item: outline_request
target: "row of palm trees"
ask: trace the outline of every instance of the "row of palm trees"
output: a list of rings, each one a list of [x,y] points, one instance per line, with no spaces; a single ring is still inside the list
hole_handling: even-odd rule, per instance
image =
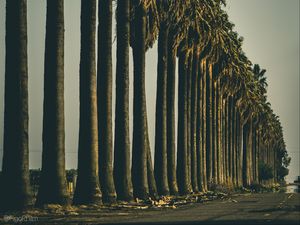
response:
[[[80,99],[80,117],[78,155],[78,178],[73,200],[73,204],[111,203],[117,200],[130,201],[135,198],[146,199],[150,197],[156,198],[162,195],[181,195],[206,191],[214,184],[225,185],[229,187],[247,187],[254,183],[264,182],[259,177],[259,163],[264,162],[272,168],[273,182],[281,179],[278,172],[287,156],[282,129],[279,119],[273,112],[266,98],[266,81],[265,72],[257,65],[252,66],[242,50],[242,38],[233,30],[233,26],[223,8],[225,0],[117,0],[116,18],[117,23],[116,105],[114,140],[112,133],[112,19],[113,10],[112,0],[98,0],[98,62],[95,61],[96,14],[97,0],[81,0]],[[26,0],[6,0],[6,53],[5,76],[4,149],[2,174],[0,188],[0,210],[22,209],[33,203],[29,181],[28,148],[28,106],[27,31]],[[51,203],[67,205],[70,201],[66,190],[65,157],[64,97],[64,0],[47,0],[46,38],[44,80],[43,141],[42,170],[41,180],[36,202],[37,206]],[[154,167],[152,163],[147,120],[147,109],[145,87],[145,53],[158,40],[155,147]],[[133,53],[134,71],[133,139],[131,147],[129,128],[129,57],[130,45]],[[178,106],[175,108],[176,78],[178,67]],[[177,141],[175,134],[175,121],[176,108],[178,113],[178,130]],[[132,146],[132,158],[129,157]]]

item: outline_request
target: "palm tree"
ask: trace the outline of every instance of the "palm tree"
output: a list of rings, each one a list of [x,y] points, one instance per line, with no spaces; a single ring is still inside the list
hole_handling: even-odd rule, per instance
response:
[[[212,130],[213,129],[212,124],[212,118],[213,114],[212,109],[212,66],[211,64],[207,64],[206,75],[206,158],[207,178],[208,182],[212,182],[213,177],[212,170],[212,159],[213,161],[212,154],[212,150],[213,152],[212,145],[213,141]]]
[[[268,85],[266,79],[265,75],[266,71],[265,69],[261,69],[259,65],[257,64],[254,65],[252,71],[253,69],[254,78],[258,81],[260,86],[262,86],[260,87],[265,89],[260,89],[261,93],[261,95],[267,94],[266,93],[266,89]]]
[[[42,168],[41,178],[36,205],[49,204],[64,204],[68,203],[68,195],[66,187],[65,160],[65,135],[64,112],[64,0],[47,0],[47,7],[46,39],[45,58],[44,94],[44,107],[43,130],[43,145]]]
[[[182,50],[179,54],[179,61],[178,65],[179,67],[178,72],[179,70],[178,89],[178,125],[177,146],[178,144],[177,151],[177,176],[179,193],[182,195],[188,194],[190,191],[188,175],[188,161],[187,150],[188,152],[187,145],[188,140],[187,137],[187,128],[188,130],[187,123],[187,50]]]
[[[171,1],[168,3],[170,4],[168,14],[169,25],[169,29],[167,45],[168,49],[167,62],[167,160],[168,182],[171,195],[178,195],[177,174],[175,158],[176,159],[175,153],[176,155],[175,124],[175,82],[176,78],[175,74],[176,66],[176,56],[178,47],[182,39],[182,37],[185,32],[185,25],[186,19],[184,16],[185,9],[187,6],[186,1],[181,0]]]
[[[199,56],[198,49],[194,48],[193,59],[192,77],[191,86],[191,132],[190,138],[191,148],[191,182],[193,190],[196,194],[199,190],[198,185],[198,173],[197,166],[200,162],[197,157],[197,110],[198,90],[199,86],[198,88],[199,79],[198,81],[199,71]]]
[[[192,190],[191,179],[191,141],[190,143],[191,137],[191,90],[192,70],[192,65],[193,51],[191,50],[188,55],[187,58],[187,60],[186,83],[187,81],[186,85],[187,85],[186,89],[187,113],[186,118],[187,128],[186,133],[187,131],[187,162],[188,176],[188,180],[189,190],[193,191]]]
[[[204,154],[203,147],[204,140],[203,137],[204,128],[203,117],[203,83],[203,58],[202,60],[199,56],[199,66],[198,70],[199,70],[197,78],[197,86],[196,109],[196,122],[197,120],[196,127],[196,146],[197,168],[197,174],[198,190],[204,192],[206,188],[205,186],[206,176],[204,170],[204,168],[207,166],[203,164],[205,161],[203,157],[203,152]]]
[[[160,18],[160,27],[158,41],[158,54],[157,77],[157,83],[156,106],[156,115],[155,138],[155,153],[154,170],[156,182],[157,184],[158,194],[163,195],[169,195],[168,175],[167,166],[167,83],[168,43],[169,27],[167,19],[168,2],[167,1],[163,2],[160,2],[159,6]]]
[[[118,0],[117,5],[117,58],[116,81],[116,106],[115,121],[114,166],[114,179],[116,188],[117,196],[119,200],[131,201],[133,198],[133,194],[130,167],[130,145],[129,122],[129,33],[130,23],[129,0]]]
[[[139,31],[139,35],[135,32],[132,42],[134,66],[134,107],[133,128],[132,173],[133,191],[135,197],[143,199],[147,199],[149,195],[149,191],[147,170],[148,150],[150,149],[148,137],[147,114],[146,104],[145,85],[145,63],[146,41],[146,17],[147,11],[146,6],[144,2],[137,1],[133,1],[133,5],[135,10],[133,25],[134,32],[135,31]]]
[[[80,116],[79,137],[78,160],[78,175],[75,193],[74,194],[74,204],[78,204],[101,203],[102,195],[99,187],[98,164],[98,132],[97,109],[96,71],[95,54],[95,44],[96,22],[96,0],[82,0],[81,5],[81,43],[80,66]]]
[[[264,108],[260,106],[267,104],[266,103],[267,98],[266,95],[267,91],[266,89],[268,85],[266,79],[265,75],[266,71],[265,69],[261,69],[259,65],[255,64],[252,69],[253,74],[256,85],[258,88],[257,93],[260,97],[258,102],[260,102],[261,104],[258,103],[258,107],[260,108],[257,113],[255,119],[253,131],[253,143],[254,167],[253,165],[254,178],[255,182],[259,182],[259,176],[258,172],[259,168],[258,166],[259,162],[259,134],[260,124],[262,116],[260,115],[264,112]]]
[[[105,202],[115,202],[116,198],[116,194],[113,177],[112,158],[112,82],[112,13],[112,0],[99,1],[98,14],[99,12],[98,47],[98,70],[97,88],[98,110],[98,126],[99,148],[99,176],[102,190],[103,200]]]
[[[4,120],[4,135],[3,158],[0,197],[0,211],[7,210],[14,210],[26,208],[32,203],[32,197],[29,180],[29,161],[28,138],[28,75],[27,52],[27,2],[23,0],[8,0],[6,3],[6,47],[5,74],[5,97]]]
[[[224,179],[225,181],[224,174],[224,167],[223,163],[224,159],[223,142],[223,118],[222,114],[223,110],[223,103],[222,105],[223,99],[222,84],[221,79],[221,77],[218,81],[218,146],[219,162],[218,160],[220,174],[219,175],[219,182],[222,184],[224,184]],[[224,75],[224,70],[223,73]]]
[[[201,117],[198,119],[200,124],[202,124],[200,134],[202,142],[199,146],[198,149],[198,158],[203,160],[200,160],[200,165],[202,177],[201,187],[202,191],[206,191],[207,189],[208,180],[207,173],[207,157],[206,151],[207,139],[207,134],[206,136],[207,131],[207,127],[206,118],[207,111],[206,92],[206,78],[207,80],[206,71],[207,67],[206,64],[206,60],[202,60],[201,65],[201,76],[200,85],[201,89],[199,95],[200,93],[201,104],[199,106],[201,111],[200,115],[197,116]]]
[[[178,195],[178,190],[176,174],[175,150],[176,149],[175,132],[175,81],[176,55],[173,47],[174,39],[174,34],[173,29],[169,28],[168,42],[167,45],[168,49],[167,62],[167,163],[168,179],[168,183],[170,191],[170,194],[174,195]]]

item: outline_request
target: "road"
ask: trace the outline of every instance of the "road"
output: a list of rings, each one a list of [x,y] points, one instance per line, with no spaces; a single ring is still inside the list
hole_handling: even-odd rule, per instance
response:
[[[131,219],[123,219],[121,223],[153,224],[208,224],[206,225],[215,224],[269,224],[300,224],[300,194],[270,193],[265,194],[259,194],[237,195],[229,199],[221,201],[218,200],[200,204],[191,205],[170,211],[166,212],[159,212],[146,214],[146,213]]]
[[[222,200],[217,200],[201,203],[197,203],[181,206],[175,209],[153,209],[141,210],[133,209],[89,211],[78,215],[58,215],[49,217],[46,215],[38,218],[33,224],[70,224],[74,225],[97,224],[156,224],[203,224],[210,225],[215,224],[230,225],[239,224],[245,225],[252,224],[294,224],[300,224],[300,194],[292,193],[265,193],[263,194],[244,194],[234,195],[229,198]]]
[[[152,215],[145,215],[142,217],[123,222],[131,222],[147,224],[155,223],[160,224],[238,224],[300,224],[300,194],[280,194],[270,193],[268,194],[260,194],[238,195],[226,200],[209,202],[202,204],[197,204],[178,209],[167,213],[163,212]]]

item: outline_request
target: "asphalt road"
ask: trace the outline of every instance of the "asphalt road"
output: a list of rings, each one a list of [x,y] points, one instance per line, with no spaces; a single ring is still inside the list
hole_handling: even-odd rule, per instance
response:
[[[198,204],[191,205],[170,211],[150,213],[145,213],[129,219],[124,218],[118,221],[123,223],[150,224],[218,224],[279,224],[283,225],[292,224],[300,224],[300,194],[270,193],[265,194],[259,194],[237,195],[223,201],[219,200]]]
[[[234,195],[229,198],[222,200],[217,200],[201,203],[195,203],[182,206],[175,209],[166,208],[162,209],[144,209],[108,210],[90,211],[77,215],[65,215],[50,217],[46,216],[40,217],[35,221],[29,221],[28,224],[64,224],[68,225],[103,224],[165,224],[201,224],[210,225],[215,224],[230,225],[239,224],[245,225],[252,224],[277,224],[283,225],[296,224],[300,225],[300,194],[292,193],[268,193],[264,194],[248,194]],[[22,221],[17,224],[21,224],[26,221]]]
[[[276,224],[300,224],[300,194],[269,193],[267,194],[260,194],[238,195],[226,200],[220,201],[219,200],[201,204],[197,204],[169,212],[163,212],[151,215],[145,215],[141,217],[122,222],[132,222],[140,224],[210,224]]]

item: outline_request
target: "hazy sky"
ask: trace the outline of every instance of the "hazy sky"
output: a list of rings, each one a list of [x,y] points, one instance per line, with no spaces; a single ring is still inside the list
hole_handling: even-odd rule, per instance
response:
[[[227,0],[228,4],[227,9],[230,19],[236,26],[235,28],[238,33],[245,38],[243,48],[249,58],[253,63],[257,63],[263,68],[267,70],[266,74],[268,83],[268,99],[271,103],[274,111],[280,118],[284,131],[284,136],[289,154],[292,158],[290,169],[289,181],[295,179],[295,176],[300,175],[299,160],[300,162],[299,137],[299,56],[299,0]]]
[[[257,63],[267,71],[268,85],[268,97],[276,114],[279,114],[284,130],[284,135],[289,153],[292,157],[289,181],[299,174],[299,102],[299,0],[228,0],[227,10],[231,21],[235,22],[238,33],[245,38],[244,45],[244,51],[253,63]],[[44,49],[45,34],[46,0],[28,0],[28,35],[29,77],[30,141],[30,168],[39,168],[41,164],[42,128],[43,82]],[[79,108],[79,65],[80,31],[80,0],[65,0],[65,106],[66,128],[66,168],[77,168],[77,155]],[[154,149],[155,107],[156,85],[157,44],[146,55],[146,84],[148,119],[151,149]],[[3,133],[4,81],[5,43],[5,0],[0,0],[0,167],[2,159]],[[115,52],[116,42],[113,46],[113,70],[115,74]],[[132,113],[132,72],[131,75],[131,96],[130,104]]]

